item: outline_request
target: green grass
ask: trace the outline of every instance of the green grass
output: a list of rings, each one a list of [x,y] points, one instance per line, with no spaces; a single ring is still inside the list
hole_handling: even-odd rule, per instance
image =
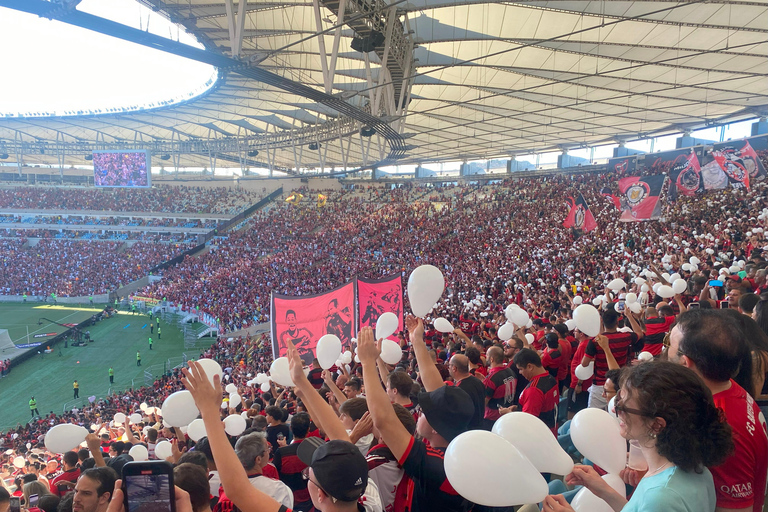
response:
[[[154,376],[162,373],[164,363],[171,357],[176,363],[184,351],[183,333],[174,325],[168,324],[161,319],[162,339],[157,340],[157,328],[153,336],[153,351],[148,350],[149,316],[123,312],[111,318],[106,319],[89,328],[93,342],[84,347],[64,347],[63,343],[56,345],[52,353],[34,357],[27,361],[13,367],[11,373],[0,381],[0,431],[30,419],[28,403],[31,396],[35,396],[41,415],[53,411],[61,414],[64,404],[73,398],[73,380],[79,380],[81,403],[90,395],[105,396],[110,389],[108,370],[111,365],[114,369],[115,380],[112,390],[120,390],[144,385],[144,370],[154,366]],[[7,328],[12,339],[18,344],[26,343],[27,326],[30,332],[62,332],[65,328],[46,322],[38,326],[38,318],[43,317],[63,323],[79,323],[103,308],[98,306],[42,306],[38,304],[0,304],[0,329]],[[142,353],[142,367],[136,367],[136,350]],[[187,353],[198,355],[199,350],[187,350]]]

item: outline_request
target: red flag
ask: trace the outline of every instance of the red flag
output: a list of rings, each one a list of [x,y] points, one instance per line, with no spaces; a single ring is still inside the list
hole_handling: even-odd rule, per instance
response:
[[[749,190],[750,188],[749,172],[739,154],[732,148],[725,148],[722,150],[712,150],[712,156],[717,162],[730,179],[733,187],[743,187]]]
[[[619,182],[619,188],[621,195],[622,212],[620,220],[626,222],[646,220],[657,220],[661,215],[661,207],[659,203],[659,198],[665,179],[665,175],[653,175],[655,176],[635,177],[622,178]]]
[[[568,196],[568,201],[570,205],[570,210],[563,224],[564,227],[571,228],[588,232],[596,228],[597,226],[595,219],[581,193],[578,194],[578,199],[574,201],[573,197]]]
[[[617,209],[617,210],[621,211],[621,205],[620,198],[614,195],[609,187],[603,187],[599,193],[604,196],[608,197],[612,202]]]
[[[385,278],[374,280],[361,278],[357,280],[358,298],[358,318],[360,327],[369,326],[375,329],[378,318],[384,313],[390,312],[396,315],[399,321],[398,332],[404,330],[403,311],[403,293],[402,278],[399,273]],[[389,339],[397,340],[397,336],[392,334]]]

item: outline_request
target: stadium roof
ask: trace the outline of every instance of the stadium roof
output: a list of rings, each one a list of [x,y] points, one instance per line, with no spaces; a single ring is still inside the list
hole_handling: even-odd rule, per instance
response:
[[[163,44],[74,11],[70,0],[65,7],[40,0],[0,0],[0,4],[104,32],[217,65],[221,75],[214,89],[185,103],[146,111],[64,117],[0,118],[0,144],[26,139],[25,162],[56,162],[55,150],[41,156],[34,146],[44,140],[74,155],[88,151],[89,143],[150,145],[155,154],[172,154],[182,166],[205,166],[215,157],[221,166],[271,164],[276,168],[334,167],[480,159],[596,145],[684,131],[768,114],[768,1],[611,1],[543,0],[494,2],[467,0],[322,0],[316,6],[305,0],[249,0],[241,17],[238,3],[227,0],[140,1],[185,27],[204,44],[205,50],[187,51],[167,39]],[[370,138],[359,133],[366,125],[376,131]],[[310,142],[319,142],[319,150],[309,149]],[[353,47],[374,50],[364,54]]]

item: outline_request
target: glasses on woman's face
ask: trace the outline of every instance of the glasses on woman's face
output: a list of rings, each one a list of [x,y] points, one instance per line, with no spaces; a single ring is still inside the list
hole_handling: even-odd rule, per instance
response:
[[[620,413],[625,415],[630,414],[634,414],[642,417],[646,417],[651,418],[653,416],[641,410],[624,406],[622,400],[618,394],[615,398],[614,409],[618,415]]]

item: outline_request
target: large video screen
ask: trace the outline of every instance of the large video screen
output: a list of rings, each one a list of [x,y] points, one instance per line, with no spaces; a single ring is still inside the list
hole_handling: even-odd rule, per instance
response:
[[[96,187],[151,187],[151,159],[150,152],[145,150],[127,151],[93,151],[94,183]]]

